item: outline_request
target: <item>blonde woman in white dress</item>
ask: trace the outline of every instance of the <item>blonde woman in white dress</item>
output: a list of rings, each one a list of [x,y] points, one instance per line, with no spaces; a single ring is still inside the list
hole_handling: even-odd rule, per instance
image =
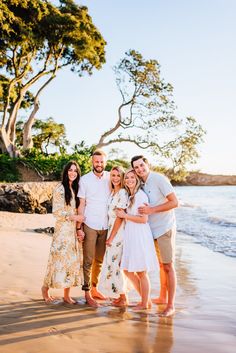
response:
[[[122,168],[118,166],[114,166],[110,172],[110,180],[111,194],[108,201],[108,233],[106,243],[106,251],[104,257],[98,288],[105,296],[113,299],[113,305],[118,306],[124,306],[128,304],[126,293],[125,277],[123,272],[120,268],[120,265],[123,248],[123,236],[124,224],[123,219],[118,218],[116,215],[116,209],[126,209],[128,200],[128,196],[127,192],[123,187],[123,182],[124,172]]]
[[[121,268],[130,280],[141,297],[141,302],[137,304],[136,309],[147,309],[151,307],[150,292],[150,284],[148,274],[148,272],[157,270],[157,260],[154,245],[153,238],[150,227],[148,223],[148,216],[143,214],[141,216],[138,212],[138,207],[148,202],[148,197],[140,188],[140,181],[133,169],[126,171],[124,178],[124,185],[128,192],[129,196],[129,203],[126,212],[123,210],[116,210],[116,216],[125,220],[123,251],[121,263]]]

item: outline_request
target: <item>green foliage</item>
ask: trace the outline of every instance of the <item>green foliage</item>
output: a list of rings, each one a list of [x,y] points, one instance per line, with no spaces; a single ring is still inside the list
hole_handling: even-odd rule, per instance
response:
[[[152,170],[156,172],[162,173],[164,175],[168,177],[170,181],[174,184],[185,182],[186,178],[189,174],[189,173],[186,169],[182,168],[182,169],[175,170],[172,168],[168,168],[164,166],[153,166],[153,165],[149,168]]]
[[[19,175],[17,168],[17,159],[13,159],[9,157],[10,156],[4,154],[0,154],[0,181],[3,182],[14,182],[19,181],[20,176]]]
[[[61,177],[61,173],[65,164],[71,160],[76,160],[81,168],[81,174],[84,174],[91,170],[90,154],[80,154],[76,152],[72,154],[58,154],[58,153],[47,155],[40,153],[39,150],[33,149],[31,151],[26,153],[24,157],[20,159],[30,167],[36,170],[47,179],[54,180],[59,180]]]
[[[55,78],[57,73],[66,66],[81,76],[85,73],[92,74],[94,69],[100,69],[105,60],[105,41],[89,15],[86,6],[80,6],[73,0],[46,1],[42,0],[0,0],[0,7],[0,109],[3,113],[0,134],[0,149],[12,156],[17,155],[15,141],[15,131],[18,114],[20,108],[26,109],[33,105],[32,115],[28,118],[29,125],[24,128],[24,148],[32,147],[30,136],[31,123],[39,106],[39,96],[44,88]],[[34,95],[29,91],[37,83],[38,90]]]
[[[205,132],[195,119],[191,117],[181,119],[175,115],[176,107],[173,98],[173,88],[171,84],[165,82],[161,75],[159,62],[156,60],[146,60],[141,54],[134,50],[129,50],[114,69],[118,89],[121,95],[121,103],[118,108],[116,121],[113,127],[103,133],[98,142],[98,147],[103,147],[116,143],[127,142],[132,143],[143,149],[150,151],[159,161],[171,162],[173,170],[184,170],[188,164],[195,163],[198,156],[197,145],[202,142]]]
[[[44,121],[39,119],[35,120],[35,121],[32,127],[32,132],[33,142],[34,148],[40,150],[40,152],[48,154],[48,148],[58,148],[60,153],[66,153],[66,146],[70,145],[66,137],[66,130],[64,124],[60,124],[56,123],[52,117],[50,117]],[[23,134],[22,132],[24,124],[23,120],[19,120],[16,125],[16,133],[17,137],[16,142],[18,146],[22,145],[23,138]]]
[[[116,159],[112,159],[114,160],[108,160],[107,163],[106,170],[110,171],[111,170],[113,166],[119,166],[123,167],[124,170],[128,169],[130,166],[130,162],[126,161],[128,160]]]

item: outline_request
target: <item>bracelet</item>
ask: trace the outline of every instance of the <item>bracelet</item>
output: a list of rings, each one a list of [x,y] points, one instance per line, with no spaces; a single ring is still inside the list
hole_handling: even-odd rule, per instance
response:
[[[76,230],[81,230],[81,226],[80,228],[76,228]]]

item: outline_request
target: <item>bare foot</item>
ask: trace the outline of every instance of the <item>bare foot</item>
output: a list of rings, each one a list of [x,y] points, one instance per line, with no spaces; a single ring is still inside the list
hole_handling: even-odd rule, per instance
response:
[[[157,297],[159,298],[152,299],[152,303],[159,305],[163,304],[167,304],[167,300],[164,298]]]
[[[70,297],[64,297],[64,302],[68,304],[76,304],[76,301]]]
[[[116,304],[116,303],[120,302],[121,298],[119,297],[120,298],[116,298],[112,300],[112,304]]]
[[[133,310],[136,310],[134,311],[139,310],[145,310],[149,309],[149,305],[145,306],[140,303],[138,304],[134,307],[133,306]]]
[[[149,299],[148,304],[148,305],[147,309],[151,309],[152,307],[152,303],[151,299]],[[141,302],[140,302],[136,305],[139,306],[143,306]]]
[[[121,299],[120,300],[114,303],[113,302],[113,306],[118,307],[125,307],[129,305],[127,304],[129,304],[127,300]]]
[[[55,298],[51,296],[50,296],[49,292],[49,288],[45,286],[42,286],[41,288],[42,296],[45,302],[48,303],[53,302],[53,301]]]
[[[85,294],[86,303],[90,306],[95,308],[99,307],[99,304],[95,301],[97,300],[94,300],[90,293],[90,291],[86,291]]]
[[[173,307],[169,307],[167,306],[165,310],[163,312],[159,313],[159,316],[162,317],[167,317],[172,316],[175,312],[175,308]]]
[[[95,299],[105,300],[107,299],[102,293],[98,291],[96,287],[92,287],[90,293],[91,291],[91,296]]]

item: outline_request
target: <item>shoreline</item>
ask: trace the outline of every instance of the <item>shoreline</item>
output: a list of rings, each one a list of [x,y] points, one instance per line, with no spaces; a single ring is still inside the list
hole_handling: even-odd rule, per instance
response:
[[[84,304],[83,292],[78,288],[72,288],[72,296],[78,298],[80,304],[72,306],[63,303],[56,305],[46,305],[41,298],[40,288],[46,268],[51,239],[48,235],[34,232],[33,228],[40,228],[54,225],[53,215],[23,214],[0,212],[0,255],[2,262],[0,273],[0,279],[2,288],[1,309],[1,329],[0,352],[9,353],[13,351],[17,353],[24,352],[34,353],[43,351],[47,353],[75,352],[92,353],[96,352],[111,353],[119,352],[146,353],[152,352],[169,353],[198,353],[202,350],[211,353],[235,353],[236,337],[236,302],[235,298],[236,288],[235,258],[231,258],[219,253],[215,253],[195,242],[189,236],[178,233],[177,238],[177,244],[176,263],[178,282],[176,301],[176,313],[173,318],[159,318],[157,312],[163,307],[154,305],[151,310],[135,312],[131,308],[123,309],[106,306],[97,309],[93,309]],[[151,275],[152,291],[152,298],[158,294],[158,274]],[[62,290],[52,290],[52,294],[62,296]],[[132,290],[128,295],[135,300]]]

